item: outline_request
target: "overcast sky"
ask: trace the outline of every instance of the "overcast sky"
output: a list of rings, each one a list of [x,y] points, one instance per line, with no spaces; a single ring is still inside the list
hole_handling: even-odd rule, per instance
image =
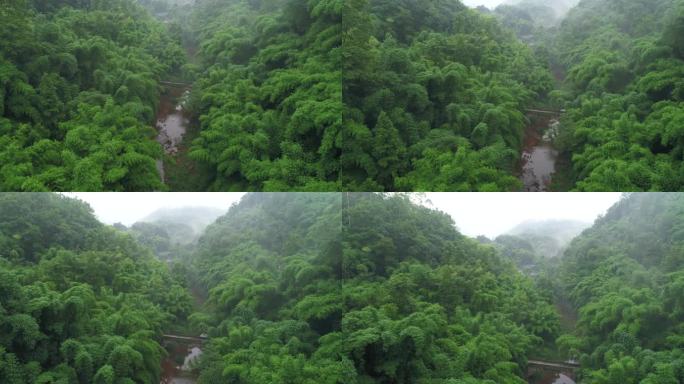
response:
[[[161,208],[167,208],[191,206],[206,207],[214,207],[228,210],[232,203],[237,202],[244,193],[184,193],[178,192],[166,193],[65,193],[65,195],[74,196],[88,203],[93,209],[99,220],[107,224],[111,224],[119,222],[128,226],[145,217],[151,213]]]
[[[493,238],[508,231],[519,223],[530,220],[565,219],[593,222],[598,215],[605,213],[607,209],[620,199],[621,193],[425,193],[426,197],[432,202],[433,207],[450,214],[461,232],[472,237],[483,235]]]
[[[503,2],[503,0],[462,0],[463,3],[468,6],[472,7],[476,7],[482,5],[483,5],[491,9],[493,9],[497,6]]]
[[[453,219],[461,232],[472,237],[483,235],[492,238],[506,232],[521,222],[532,220],[559,219],[570,219],[591,222],[599,215],[603,213],[620,198],[621,193],[425,193],[425,197],[430,200],[430,206],[448,213]],[[120,222],[128,226],[161,208],[192,206],[215,207],[227,210],[233,203],[238,201],[244,193],[66,193],[66,195],[74,196],[90,204],[99,220],[108,224]]]

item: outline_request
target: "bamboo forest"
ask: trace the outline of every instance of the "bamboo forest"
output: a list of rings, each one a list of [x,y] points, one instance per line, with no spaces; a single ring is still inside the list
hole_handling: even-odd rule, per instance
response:
[[[0,0],[0,384],[684,384],[684,155],[684,0]]]
[[[684,1],[678,0],[160,0],[4,0],[0,9],[0,191],[344,191],[678,191],[684,188],[684,113]]]
[[[550,203],[556,208],[542,221],[526,221],[525,210],[498,210],[497,219],[519,225],[486,235],[466,235],[482,218],[465,208],[464,203],[486,211],[496,195],[464,196],[460,194],[298,193],[248,193],[211,208],[166,208],[142,218],[136,210],[138,197],[127,197],[129,222],[105,224],[97,218],[111,215],[92,196],[48,193],[1,193],[0,206],[0,382],[10,384],[229,383],[240,384],[349,383],[526,384],[579,383],[612,384],[684,384],[684,195],[667,193],[557,196]],[[578,212],[579,205],[595,207],[582,221],[566,219],[563,204]]]
[[[679,191],[684,183],[680,133],[683,121],[684,79],[684,2],[675,0],[510,0],[491,10],[483,6],[473,9],[453,0],[415,1],[375,0],[348,0],[343,45],[344,148],[341,157],[343,187],[355,190],[397,191]]]
[[[339,147],[336,133],[342,124],[340,46],[342,0],[303,1],[299,0],[214,0],[196,1],[130,0],[3,0],[0,10],[0,191],[42,191],[293,190],[339,190]]]

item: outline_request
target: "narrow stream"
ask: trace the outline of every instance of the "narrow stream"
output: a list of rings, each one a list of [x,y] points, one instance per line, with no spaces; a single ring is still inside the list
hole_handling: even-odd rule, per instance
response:
[[[529,380],[529,384],[575,384],[575,381],[569,377],[561,373],[547,373],[542,376],[534,379]]]
[[[520,178],[523,183],[525,192],[543,192],[548,191],[552,180],[552,176],[555,172],[556,161],[559,153],[553,146],[552,142],[556,135],[559,124],[557,116],[553,114],[543,114],[529,113],[530,124],[527,127],[525,132],[524,145],[521,160]]]
[[[195,384],[197,379],[196,374],[192,371],[202,353],[200,346],[191,344],[179,343],[168,343],[166,347],[168,355],[162,362],[161,366],[162,370],[162,374],[160,384]]]
[[[185,85],[168,85],[161,96],[157,114],[156,128],[158,133],[156,140],[161,144],[164,149],[165,154],[173,156],[177,153],[184,136],[190,123],[189,119],[184,108],[190,93],[190,87]],[[157,161],[157,166],[162,182],[165,182],[164,166],[162,158]]]

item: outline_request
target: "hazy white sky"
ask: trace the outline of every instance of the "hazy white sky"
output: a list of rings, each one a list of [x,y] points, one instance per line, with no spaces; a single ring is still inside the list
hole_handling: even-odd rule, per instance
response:
[[[591,222],[621,198],[619,193],[425,193],[425,197],[431,202],[431,206],[451,215],[460,231],[469,236],[485,235],[492,238],[506,232],[519,223],[530,220],[559,219],[570,219]],[[158,209],[188,206],[201,206],[221,208],[227,210],[233,203],[238,201],[244,193],[65,193],[69,196],[74,196],[90,204],[99,220],[108,224],[120,222],[128,226],[145,217]]]
[[[468,6],[472,7],[476,7],[482,5],[483,5],[491,9],[495,8],[497,6],[503,2],[503,0],[462,0],[463,3]]]
[[[213,207],[228,210],[232,203],[237,202],[244,193],[184,193],[180,192],[166,193],[92,193],[76,192],[74,193],[63,193],[68,196],[74,196],[88,203],[93,209],[99,220],[107,224],[111,224],[119,222],[128,226],[145,217],[151,213],[161,208],[166,208],[190,206]]]
[[[432,202],[433,207],[450,214],[461,232],[472,237],[483,235],[492,238],[506,232],[516,225],[527,220],[568,219],[592,222],[599,215],[604,213],[612,205],[619,200],[621,193],[426,193],[426,197]]]

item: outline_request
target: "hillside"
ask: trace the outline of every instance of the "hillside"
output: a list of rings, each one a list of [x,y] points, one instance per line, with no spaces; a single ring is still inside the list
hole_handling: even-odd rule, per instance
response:
[[[168,224],[185,225],[191,228],[193,234],[198,236],[208,225],[214,222],[217,218],[225,213],[225,209],[198,206],[196,207],[188,207],[164,208],[157,210],[140,220],[140,222],[164,224]]]
[[[542,220],[540,221],[528,221],[519,224],[507,232],[506,234],[524,238],[532,242],[540,255],[547,257],[555,257],[560,255],[562,250],[570,243],[569,242],[592,224],[589,223],[571,220]]]
[[[338,132],[342,123],[341,84],[341,0],[302,1],[298,0],[257,1],[245,0],[166,1],[160,0],[19,0],[4,2],[0,18],[0,191],[156,191],[174,188],[192,190],[338,190],[340,148]]]
[[[95,191],[158,190],[163,188],[156,166],[156,160],[162,157],[162,149],[154,139],[155,133],[152,124],[159,99],[161,79],[184,64],[184,56],[177,41],[173,40],[166,29],[133,0],[95,1],[56,0],[50,2],[18,0],[3,3],[0,19],[0,191]]]
[[[191,298],[185,286],[145,248],[128,236],[97,222],[89,207],[81,201],[55,194],[18,194],[2,193],[0,197],[0,331],[0,382],[11,384],[38,383],[159,383],[161,370],[160,362],[165,352],[158,342],[162,331],[174,323],[184,321],[191,311]]]
[[[494,13],[501,18],[501,22],[505,25],[511,28],[523,36],[527,33],[532,33],[534,28],[551,28],[559,25],[570,10],[578,4],[581,0],[506,0],[502,4],[495,8]],[[521,23],[516,25],[516,22]]]
[[[201,365],[199,383],[214,383],[224,379],[250,383],[289,381],[301,383],[412,383],[427,380],[440,384],[458,380],[470,383],[504,382],[521,384],[527,353],[546,338],[553,339],[558,329],[557,317],[543,295],[536,293],[532,282],[515,271],[512,264],[501,259],[491,247],[482,246],[458,233],[445,214],[415,205],[406,197],[369,194],[250,194],[212,225],[199,241],[195,264],[210,293],[205,312],[193,315],[191,321],[207,330],[211,339]]]
[[[537,244],[510,234],[484,243],[460,234],[447,214],[415,203],[410,195],[363,193],[249,193],[208,227],[198,241],[182,248],[182,258],[163,263],[154,258],[154,246],[96,220],[87,204],[58,194],[0,193],[0,382],[12,384],[64,382],[83,383],[148,383],[160,380],[162,365],[184,358],[187,349],[172,343],[161,347],[162,333],[175,332],[209,336],[201,345],[201,359],[189,375],[200,384],[223,382],[369,383],[526,383],[530,358],[579,360],[578,382],[603,384],[642,383],[679,383],[683,377],[684,293],[684,194],[628,194],[569,243],[561,257],[544,258]],[[526,223],[515,230],[554,233],[543,225]],[[578,223],[558,220],[554,228],[572,227]]]
[[[552,87],[551,76],[544,62],[492,17],[485,16],[453,0],[435,0],[428,5],[417,1],[353,0],[346,3],[343,21],[343,95],[344,109],[343,150],[341,154],[342,182],[346,189],[384,191],[503,191],[520,190],[522,186],[515,174],[521,154],[526,123],[524,110],[531,102],[545,95]]]
[[[444,213],[413,205],[408,197],[360,194],[351,196],[344,210],[343,261],[346,267],[342,291],[346,297],[342,328],[346,355],[354,364],[358,383],[464,382],[469,383],[505,382],[522,384],[528,355],[546,340],[552,340],[558,332],[558,318],[546,295],[535,288],[531,280],[518,273],[512,263],[500,257],[492,247],[481,245],[457,232],[451,218]]]
[[[208,333],[211,339],[201,361],[199,383],[216,383],[224,380],[251,383],[288,381],[302,383],[334,383],[346,376],[351,368],[339,359],[341,314],[340,277],[341,194],[248,194],[206,230],[198,244],[194,263],[209,294],[205,311],[192,315],[191,322]]]
[[[684,379],[682,346],[684,339],[684,313],[682,304],[684,281],[684,259],[681,251],[684,244],[684,196],[677,194],[633,194],[624,197],[590,228],[573,241],[563,256],[560,274],[564,291],[579,313],[576,333],[559,338],[558,344],[571,355],[578,357],[583,367],[583,382],[607,384],[630,382],[641,383],[677,383]]]

